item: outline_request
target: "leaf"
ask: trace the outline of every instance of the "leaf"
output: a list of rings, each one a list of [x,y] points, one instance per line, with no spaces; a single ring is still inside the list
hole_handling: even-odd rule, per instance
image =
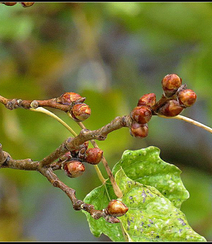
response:
[[[120,217],[121,222],[131,241],[137,242],[144,241],[206,241],[205,238],[196,233],[189,225],[184,214],[177,208],[173,205],[171,201],[164,197],[158,190],[153,187],[143,185],[128,178],[121,168],[116,174],[116,181],[123,193],[122,201],[128,206],[129,210],[124,216]]]
[[[129,242],[130,241],[138,242],[149,241],[205,241],[204,237],[203,237],[198,234],[189,226],[185,216],[180,210],[173,205],[171,201],[164,197],[158,190],[153,187],[143,185],[128,178],[122,169],[120,169],[115,176],[116,181],[123,193],[123,198],[121,200],[129,209],[127,213],[124,216],[120,217],[121,223],[115,224],[108,223],[102,217],[98,220],[93,219],[88,212],[83,211],[86,215],[92,233],[98,238],[103,233],[109,237],[113,241],[124,241],[125,239],[122,231],[122,227]],[[109,202],[105,186],[103,185],[96,188],[87,195],[84,200],[86,203],[93,204],[98,209],[102,209],[106,207]],[[113,192],[111,184],[107,183],[106,186],[110,198],[114,198]]]
[[[125,240],[137,242],[144,241],[206,241],[205,238],[196,233],[189,225],[184,214],[179,209],[181,204],[189,195],[180,178],[181,171],[175,166],[167,163],[160,159],[159,154],[160,150],[155,147],[147,147],[149,148],[133,151],[128,150],[124,152],[121,160],[115,165],[112,171],[115,176],[115,179],[123,194],[123,198],[119,199],[130,209],[124,216],[120,217],[121,223],[115,224],[108,223],[102,217],[98,220],[93,219],[89,213],[83,211],[86,215],[92,233],[98,238],[103,233],[109,237],[113,241],[123,241]],[[111,199],[116,199],[111,183],[107,183],[94,189],[85,197],[84,202],[94,205],[96,209],[105,209]]]
[[[137,150],[131,151],[133,150],[126,150],[123,154],[121,160],[114,166],[113,171],[113,175],[122,167],[127,176],[133,180],[142,184],[147,185],[153,186],[163,194],[167,198],[177,207],[180,208],[182,202],[189,198],[189,192],[185,188],[180,178],[181,170],[174,165],[164,162],[159,156],[160,150],[156,147],[151,146],[144,149]]]
[[[120,223],[113,224],[111,223],[106,222],[104,218],[99,218],[101,219],[96,220],[91,217],[89,213],[83,211],[86,215],[89,225],[91,232],[94,236],[98,237],[103,233],[109,237],[112,241],[124,241],[124,238],[122,232]],[[111,184],[109,183],[105,185],[107,186],[102,185],[94,189],[85,197],[84,202],[95,206],[95,209],[97,209],[101,210],[107,207],[107,206],[109,202],[105,186],[106,186],[110,196],[111,197],[115,199],[116,198],[114,195]]]

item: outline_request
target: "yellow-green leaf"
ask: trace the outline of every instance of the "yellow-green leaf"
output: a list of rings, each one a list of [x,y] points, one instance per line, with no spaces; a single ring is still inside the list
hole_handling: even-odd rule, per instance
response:
[[[122,167],[127,176],[132,179],[145,185],[153,186],[163,194],[167,198],[177,207],[180,208],[182,202],[189,198],[189,193],[185,188],[180,178],[181,170],[177,167],[175,165],[164,162],[159,156],[160,152],[159,148],[152,146],[138,150],[126,150],[123,154],[121,160],[114,166],[113,171],[114,174]]]

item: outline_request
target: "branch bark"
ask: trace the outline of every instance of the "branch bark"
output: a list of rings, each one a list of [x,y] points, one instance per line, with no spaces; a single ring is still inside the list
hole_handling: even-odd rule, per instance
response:
[[[40,107],[48,107],[58,109],[62,111],[67,112],[70,110],[74,103],[69,105],[65,105],[58,102],[58,98],[54,98],[45,100],[31,100],[13,99],[8,99],[0,95],[0,103],[4,104],[6,108],[12,110],[18,108],[30,109],[31,107],[35,108]],[[86,98],[82,98],[83,101]],[[78,102],[77,100],[76,102]]]

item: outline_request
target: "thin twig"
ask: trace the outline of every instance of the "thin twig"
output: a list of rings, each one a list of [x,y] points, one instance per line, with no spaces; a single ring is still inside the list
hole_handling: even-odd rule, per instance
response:
[[[102,210],[96,210],[93,205],[84,203],[82,200],[78,200],[76,197],[75,192],[76,194],[75,190],[69,187],[62,182],[57,176],[53,171],[51,168],[46,168],[44,167],[39,169],[40,173],[45,176],[54,187],[57,187],[66,193],[66,194],[70,199],[72,202],[74,210],[83,210],[88,212],[94,219],[98,219],[102,217],[106,219],[105,220],[111,223],[118,223],[121,221],[120,220],[112,216],[108,215],[104,209]]]
[[[30,109],[32,106],[33,103],[33,108],[42,107],[50,107],[52,108],[61,110],[66,112],[69,111],[72,105],[73,104],[67,105],[65,105],[57,102],[57,98],[48,99],[44,100],[31,100],[13,99],[8,99],[0,95],[0,103],[4,104],[6,108],[12,110],[18,108]]]
[[[160,117],[168,119],[176,119],[185,121],[201,128],[211,133],[212,133],[212,128],[209,127],[203,124],[192,119],[185,116],[179,115],[172,117],[168,117],[158,114],[156,114]]]
[[[67,124],[61,119],[58,116],[46,109],[41,107],[39,107],[35,109],[33,108],[28,109],[32,111],[44,113],[50,116],[55,119],[59,122],[71,132],[73,136],[77,136],[77,133]]]

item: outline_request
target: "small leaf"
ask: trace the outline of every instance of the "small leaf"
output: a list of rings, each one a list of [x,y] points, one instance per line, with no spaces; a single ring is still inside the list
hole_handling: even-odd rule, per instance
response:
[[[157,147],[150,146],[150,147],[143,149],[137,150],[131,151],[133,150],[126,150],[123,154],[121,160],[114,166],[113,171],[113,175],[122,167],[127,176],[133,180],[142,184],[147,185],[153,186],[163,194],[167,198],[177,207],[180,208],[183,201],[189,198],[189,193],[185,188],[180,178],[181,170],[174,165],[165,162],[161,159],[159,155],[160,151]]]
[[[83,211],[86,215],[89,225],[91,232],[94,236],[98,237],[103,233],[109,237],[112,241],[124,241],[124,238],[122,232],[120,223],[114,223],[116,224],[109,223],[103,218],[96,220],[90,216],[91,215],[87,212]],[[116,198],[113,192],[113,191],[112,187],[110,183],[107,183],[106,186],[102,185],[94,189],[84,198],[84,202],[90,204],[94,205],[96,210],[97,209],[101,210],[105,208],[106,208],[110,200],[109,199],[106,191],[106,187],[111,199],[115,199]]]
[[[144,241],[206,241],[205,238],[196,233],[193,229],[189,226],[185,216],[180,210],[173,205],[171,201],[164,197],[158,190],[153,187],[149,186],[145,186],[128,178],[121,168],[116,174],[115,178],[117,183],[122,191],[123,195],[122,201],[126,204],[129,209],[127,213],[123,216],[118,219],[120,219],[124,229],[131,241],[137,242]]]

